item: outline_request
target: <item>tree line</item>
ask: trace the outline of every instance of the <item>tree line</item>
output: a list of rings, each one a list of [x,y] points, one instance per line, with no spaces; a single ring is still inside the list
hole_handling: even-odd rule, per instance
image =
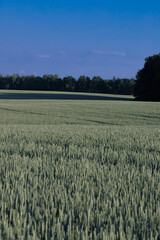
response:
[[[145,101],[160,101],[160,52],[159,54],[155,54],[146,58],[145,59],[144,67],[140,70],[137,72],[135,86],[133,91],[133,95],[134,95],[136,100]]]
[[[90,77],[86,76],[80,76],[77,80],[73,77],[72,76],[64,77],[63,79],[58,76],[57,74],[53,75],[47,75],[47,74],[42,77],[33,75],[29,76],[21,76],[17,74],[13,74],[15,75],[10,75],[4,76],[0,75],[0,89],[4,89],[27,90],[36,90],[57,91],[61,91],[82,92],[99,93],[120,94],[124,94],[128,95],[133,94],[134,84],[135,86],[135,81],[133,78],[129,79],[125,78],[122,79],[113,77],[113,79],[109,80],[105,80],[103,79],[99,76],[95,76],[91,79]]]

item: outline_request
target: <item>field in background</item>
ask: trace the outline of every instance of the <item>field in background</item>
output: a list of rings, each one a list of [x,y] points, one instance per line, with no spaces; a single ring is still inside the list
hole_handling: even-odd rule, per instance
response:
[[[160,239],[160,109],[160,104],[129,101],[124,97],[95,94],[81,94],[77,97],[75,93],[55,93],[64,97],[58,100],[45,97],[43,100],[34,95],[34,92],[22,92],[26,94],[31,94],[26,101],[21,97],[15,101],[15,94],[23,94],[17,91],[0,91],[0,215],[0,239],[135,239]],[[51,95],[51,92],[35,92],[41,97],[47,94]],[[67,97],[73,95],[75,100],[68,100]],[[4,94],[9,94],[6,99],[2,99]],[[85,95],[83,101],[78,98]],[[102,100],[102,96],[107,98]]]
[[[40,100],[84,100],[119,100],[126,101],[124,100],[130,101],[128,100],[133,100],[133,96],[129,95],[120,95],[108,94],[84,93],[80,92],[78,93],[72,92],[68,92],[48,91],[36,91],[12,90],[0,90],[0,99],[21,99]]]

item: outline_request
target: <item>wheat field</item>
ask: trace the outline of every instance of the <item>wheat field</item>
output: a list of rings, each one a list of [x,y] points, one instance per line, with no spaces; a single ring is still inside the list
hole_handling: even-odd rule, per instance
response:
[[[160,103],[136,102],[125,96],[106,96],[106,99],[101,99],[102,95],[94,95],[100,98],[91,99],[87,93],[83,99],[68,100],[66,97],[58,100],[51,97],[43,99],[35,96],[33,91],[28,99],[12,97],[13,91],[0,91],[0,226],[0,239],[10,240],[15,239],[45,239],[69,240],[76,239],[107,239],[111,240],[122,239],[160,239]],[[4,93],[9,95],[4,98]]]

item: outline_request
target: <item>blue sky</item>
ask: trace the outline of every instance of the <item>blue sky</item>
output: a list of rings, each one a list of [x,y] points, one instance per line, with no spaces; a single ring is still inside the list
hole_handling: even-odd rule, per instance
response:
[[[0,73],[4,75],[16,73],[23,75],[28,75],[59,74],[60,77],[71,75],[77,78],[81,75],[87,75],[91,77],[98,75],[104,78],[109,79],[113,77],[135,77],[137,71],[143,67],[145,57],[155,54],[160,52],[160,1],[152,0],[153,1],[137,0],[132,1],[126,0],[61,0],[0,0]]]

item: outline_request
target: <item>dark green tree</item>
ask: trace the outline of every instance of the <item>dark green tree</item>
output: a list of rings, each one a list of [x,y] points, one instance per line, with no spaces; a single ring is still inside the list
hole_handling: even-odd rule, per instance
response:
[[[0,89],[5,89],[5,80],[2,74],[0,74]]]
[[[66,91],[75,91],[76,81],[76,79],[71,76],[67,76],[69,77],[64,77],[63,80],[63,90]]]
[[[18,74],[14,74],[11,78],[11,84],[10,88],[13,89],[20,89],[20,76]]]
[[[158,54],[146,58],[145,61],[144,67],[140,70],[138,72],[136,76],[136,80],[133,94],[134,94],[136,100],[149,101],[160,101],[160,54]]]
[[[62,83],[62,79],[58,77],[60,76],[57,74],[53,75],[51,75],[50,88],[50,90],[57,91],[58,91],[62,90],[63,86]]]
[[[89,77],[87,76],[85,76],[83,75],[79,77],[76,84],[76,90],[79,92],[88,92],[89,90],[91,81]]]
[[[94,76],[91,81],[90,88],[90,90],[88,91],[95,93],[93,92],[98,93],[104,93],[105,91],[105,84],[103,79],[99,76]]]

